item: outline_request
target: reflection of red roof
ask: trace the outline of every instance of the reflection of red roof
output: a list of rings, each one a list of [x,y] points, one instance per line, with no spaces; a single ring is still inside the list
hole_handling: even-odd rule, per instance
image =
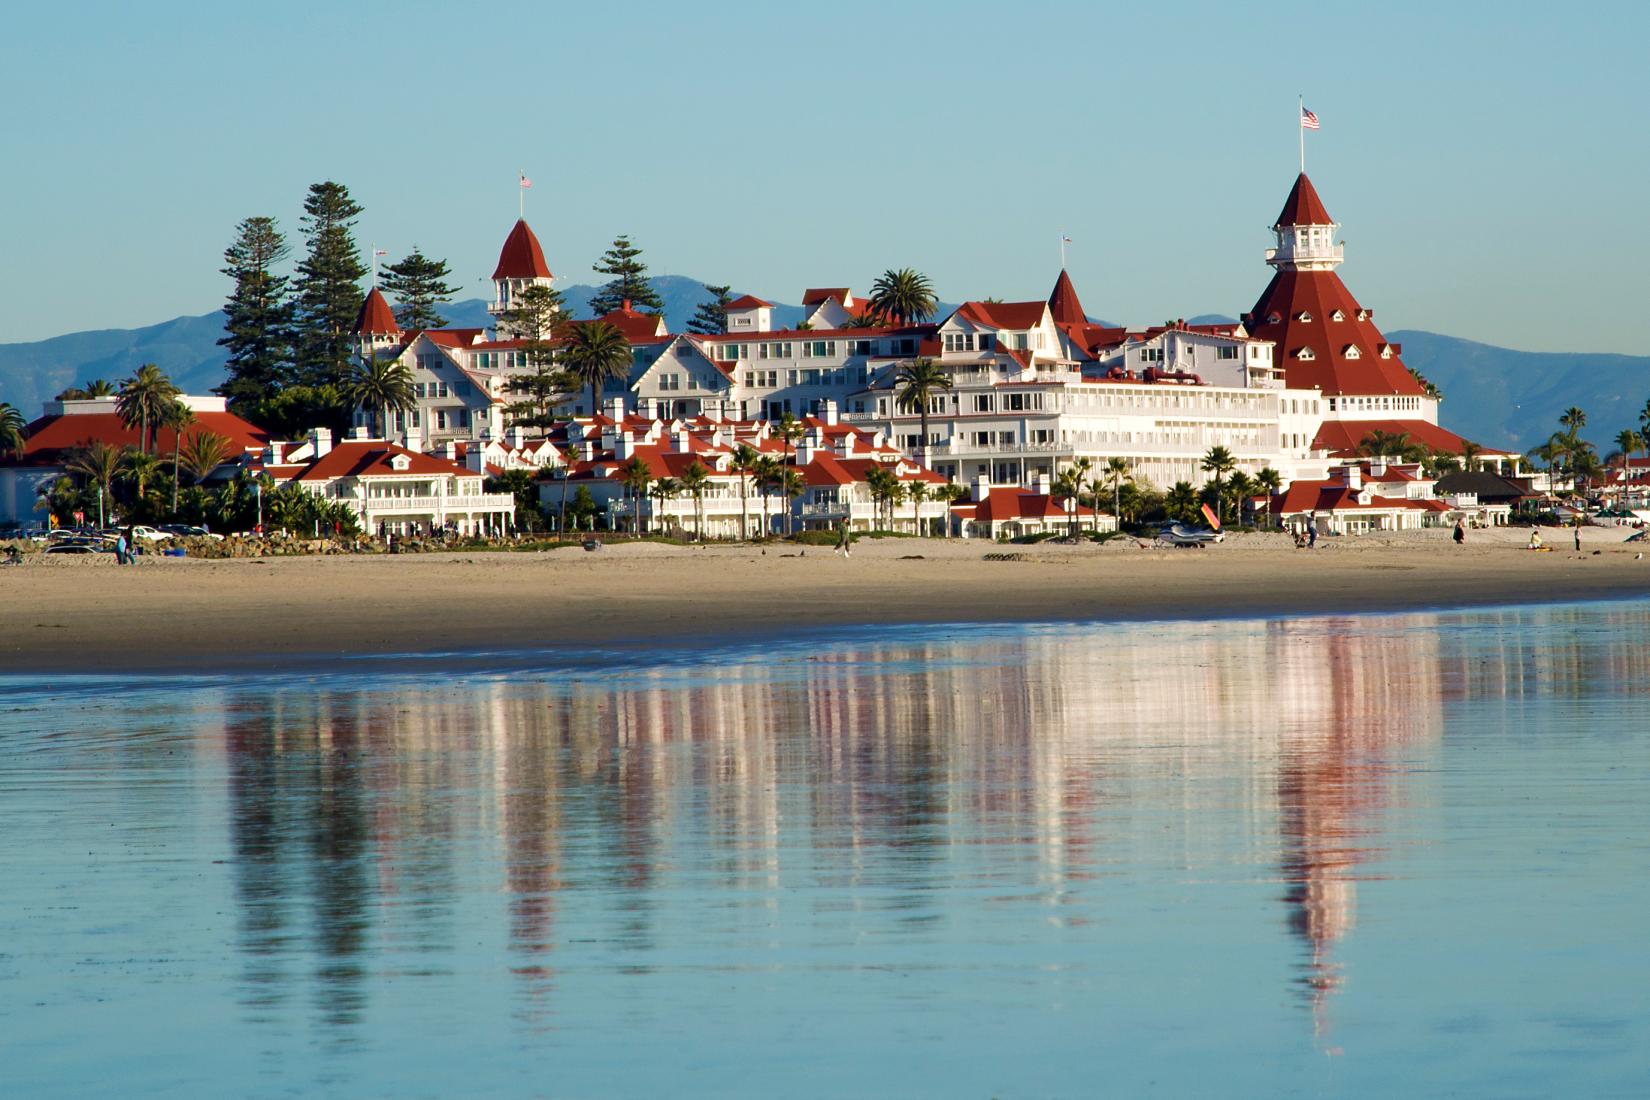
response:
[[[1337,457],[1348,457],[1355,453],[1364,439],[1372,433],[1379,431],[1391,434],[1404,433],[1414,442],[1441,453],[1460,454],[1465,441],[1458,435],[1424,420],[1391,420],[1327,420],[1322,423],[1312,445],[1313,449],[1325,449]],[[1493,453],[1485,448],[1482,453]]]
[[[1334,224],[1311,182],[1302,172],[1298,177],[1274,226],[1328,226]]]
[[[476,472],[442,458],[424,454],[381,440],[347,441],[337,444],[326,454],[309,464],[294,480],[301,481],[327,481],[344,477],[383,476],[478,476]],[[407,468],[399,471],[392,466],[392,459],[397,456],[406,456]]]
[[[357,334],[380,335],[399,335],[401,331],[395,320],[391,307],[379,289],[375,285],[365,297],[353,331]]]
[[[729,310],[741,310],[759,308],[772,308],[772,303],[759,298],[753,295],[747,294],[730,301],[725,308]]]
[[[1321,389],[1324,394],[1424,396],[1424,388],[1409,374],[1398,354],[1367,315],[1360,321],[1361,308],[1334,271],[1279,269],[1247,318],[1250,336],[1275,343],[1274,365],[1284,368],[1286,385],[1295,389]],[[1299,358],[1304,348],[1312,354],[1310,359]],[[1357,348],[1357,359],[1347,355],[1350,348]],[[1381,351],[1391,347],[1390,356],[1382,358]],[[1332,319],[1338,311],[1343,319]]]
[[[67,461],[68,453],[87,443],[100,442],[117,447],[138,446],[140,430],[137,425],[126,427],[116,412],[44,416],[27,426],[25,444],[18,464],[26,466],[53,466]],[[196,412],[194,422],[181,430],[184,443],[201,432],[215,434],[228,441],[230,460],[238,459],[244,451],[260,449],[270,440],[267,433],[232,413],[224,412]],[[162,428],[152,433],[152,445],[160,452],[173,452],[177,434],[173,429]]]
[[[1047,303],[1054,321],[1062,325],[1087,325],[1087,319],[1073,284],[1066,270],[1062,268],[1058,279]]]
[[[955,312],[966,319],[998,329],[1027,330],[1040,324],[1048,304],[1043,301],[1006,303],[971,301],[964,304]]]
[[[517,278],[524,279],[553,277],[546,263],[542,249],[536,236],[523,218],[515,224],[503,245],[493,279]]]

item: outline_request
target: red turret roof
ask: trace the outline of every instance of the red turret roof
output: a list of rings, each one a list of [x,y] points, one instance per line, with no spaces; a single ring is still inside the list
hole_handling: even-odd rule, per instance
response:
[[[394,317],[391,307],[379,289],[375,285],[365,298],[353,330],[358,335],[399,335],[401,331]]]
[[[492,276],[495,280],[509,278],[525,279],[538,278],[553,278],[545,260],[539,241],[523,218],[514,225],[502,248],[497,266]]]
[[[1310,180],[1305,174],[1300,173],[1275,223],[1276,226],[1325,226],[1334,224]]]
[[[739,310],[759,308],[772,308],[772,303],[749,294],[745,294],[728,302],[725,308],[731,310]]]
[[[1278,270],[1246,319],[1250,336],[1275,343],[1274,365],[1284,368],[1287,387],[1298,389],[1320,388],[1325,395],[1386,395],[1423,396],[1424,388],[1411,376],[1399,356],[1397,346],[1389,343],[1333,270],[1296,271],[1285,268]]]
[[[1048,305],[1055,323],[1063,325],[1083,325],[1087,323],[1087,319],[1073,284],[1066,270],[1063,268],[1048,301]]]

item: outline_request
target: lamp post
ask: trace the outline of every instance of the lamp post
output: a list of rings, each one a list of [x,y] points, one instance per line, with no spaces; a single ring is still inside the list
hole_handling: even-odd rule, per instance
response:
[[[261,482],[255,481],[254,484],[255,497],[257,510],[257,520],[255,529],[260,536],[262,533],[263,524],[261,498]]]

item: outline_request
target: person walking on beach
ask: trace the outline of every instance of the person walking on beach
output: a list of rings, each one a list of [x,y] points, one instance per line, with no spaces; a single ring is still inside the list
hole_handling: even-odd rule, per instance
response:
[[[845,521],[839,528],[839,536],[834,550],[845,558],[851,557],[851,538],[847,523]]]
[[[1455,525],[1453,535],[1453,539],[1457,546],[1464,544],[1465,536],[1464,520],[1458,519]]]
[[[117,564],[123,566],[129,563],[129,549],[126,535],[123,531],[117,537],[115,545],[115,552]]]
[[[1307,540],[1307,549],[1315,549],[1318,533],[1315,523],[1308,525]]]
[[[1580,552],[1582,548],[1580,534],[1580,525],[1579,518],[1574,528],[1574,535],[1575,551]]]

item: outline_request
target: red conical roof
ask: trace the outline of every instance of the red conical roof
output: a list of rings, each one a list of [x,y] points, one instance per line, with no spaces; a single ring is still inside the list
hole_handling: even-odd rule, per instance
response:
[[[1305,173],[1300,173],[1274,226],[1326,226],[1334,224],[1311,182]]]
[[[523,218],[513,227],[502,248],[493,279],[515,278],[524,279],[553,277],[547,265],[539,241]]]
[[[398,335],[401,331],[395,320],[391,307],[379,289],[375,286],[370,290],[363,303],[353,330],[355,334],[386,335]]]
[[[1248,316],[1246,327],[1251,336],[1275,343],[1274,364],[1283,367],[1286,385],[1292,389],[1320,389],[1326,395],[1424,396],[1424,388],[1409,373],[1398,354],[1397,346],[1390,344],[1334,271],[1284,269],[1277,271]]]
[[[1086,316],[1073,284],[1063,267],[1048,301],[1048,306],[1055,323],[1065,325],[1072,324],[1079,325],[1088,324]]]

